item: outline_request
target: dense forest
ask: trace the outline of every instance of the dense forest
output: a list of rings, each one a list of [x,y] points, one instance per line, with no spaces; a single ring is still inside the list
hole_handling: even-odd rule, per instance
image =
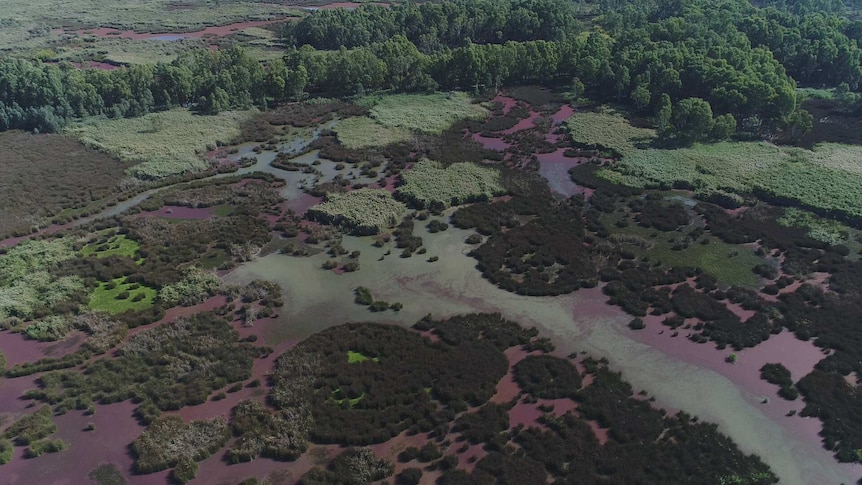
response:
[[[844,18],[836,5],[825,10],[789,9],[785,2],[772,2],[760,9],[743,0],[712,2],[702,0],[621,2],[608,0],[577,5],[560,0],[523,0],[500,2],[469,0],[422,4],[367,5],[353,10],[322,10],[285,26],[283,36],[289,47],[283,58],[262,64],[238,48],[185,53],[169,64],[141,65],[113,71],[80,70],[69,64],[53,65],[22,59],[0,59],[0,129],[16,128],[57,131],[67,119],[91,116],[132,117],[178,105],[190,105],[205,113],[300,98],[310,94],[346,96],[384,90],[409,92],[454,89],[493,91],[504,85],[535,83],[562,85],[596,100],[622,102],[647,115],[653,115],[660,130],[670,138],[691,141],[710,136],[701,129],[708,118],[728,127],[721,136],[737,132],[757,137],[783,129],[800,134],[811,126],[811,117],[799,107],[795,84],[858,87],[862,78],[861,21]]]

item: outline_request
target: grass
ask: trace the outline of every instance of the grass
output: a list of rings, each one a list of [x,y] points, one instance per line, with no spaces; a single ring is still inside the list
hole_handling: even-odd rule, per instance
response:
[[[92,243],[82,248],[81,253],[84,256],[96,255],[96,257],[102,258],[116,255],[120,256],[124,256],[135,259],[141,245],[136,241],[127,238],[126,235],[117,235],[110,238],[107,242],[102,244]]]
[[[460,92],[451,92],[426,95],[414,94],[402,94],[367,98],[359,102],[366,104],[373,104],[370,113],[371,117],[380,124],[388,128],[401,128],[416,132],[430,134],[439,134],[449,128],[457,121],[465,119],[483,120],[489,113],[484,107],[477,104],[473,104],[469,96]]]
[[[660,261],[665,267],[696,267],[715,277],[722,286],[735,286],[758,287],[759,279],[752,269],[765,261],[754,253],[753,249],[740,245],[731,245],[710,236],[708,244],[703,244],[699,241],[693,242],[684,249],[678,250],[673,249],[674,244],[668,240],[674,238],[681,238],[682,234],[678,232],[659,232],[657,237],[649,237],[655,230],[633,225],[620,229],[613,224],[620,216],[606,217],[606,225],[614,234],[636,236],[637,240],[648,242],[650,246],[626,244],[626,248],[639,257],[649,257],[650,261]]]
[[[379,362],[379,357],[369,357],[365,355],[360,352],[354,351],[350,350],[352,351],[348,351],[348,363],[352,364],[357,363],[361,363],[366,361],[371,360],[375,362]]]
[[[103,0],[77,0],[73,2],[57,2],[53,0],[5,0],[3,4],[4,25],[0,32],[0,50],[13,50],[21,52],[32,52],[68,39],[69,34],[54,32],[50,29],[65,27],[70,30],[102,26],[134,30],[141,32],[169,32],[201,30],[206,27],[251,20],[269,20],[299,15],[299,11],[288,6],[251,0],[233,0],[229,2],[214,2],[210,0],[185,0],[181,2],[170,2],[163,0],[118,0],[110,2]],[[183,8],[170,8],[180,4]]]
[[[0,144],[3,148],[0,165],[0,205],[3,209],[3,214],[0,218],[0,237],[17,229],[41,226],[68,209],[85,207],[109,196],[115,192],[129,165],[110,156],[84,146],[73,138],[59,135],[38,135],[17,131],[0,132]]]
[[[638,187],[667,189],[673,187],[691,188],[700,196],[705,198],[720,194],[733,194],[737,196],[752,193],[796,201],[806,206],[858,218],[862,217],[862,164],[857,163],[862,157],[862,147],[830,143],[817,145],[814,150],[791,147],[781,147],[764,142],[725,142],[710,144],[696,144],[688,148],[668,149],[649,148],[644,145],[650,141],[651,130],[631,127],[620,116],[594,113],[576,113],[569,121],[569,129],[576,143],[602,146],[618,152],[623,157],[611,168],[599,171],[598,175],[611,181]]]
[[[136,289],[132,289],[133,283],[127,283],[125,277],[120,277],[115,279],[110,282],[104,282],[94,289],[90,296],[88,305],[92,310],[99,311],[103,311],[114,314],[121,313],[130,310],[141,310],[152,305],[157,295],[156,290],[145,286],[140,286]],[[118,299],[119,295],[124,292],[128,292],[129,296],[123,299]],[[144,295],[142,300],[137,301],[133,301],[135,297],[140,294]],[[113,288],[109,287],[113,284]]]
[[[67,129],[67,133],[76,137],[87,146],[109,154],[127,162],[138,163],[127,171],[130,175],[143,179],[154,179],[179,174],[204,170],[209,166],[203,159],[204,153],[220,144],[227,144],[240,136],[240,123],[254,115],[255,111],[231,111],[212,116],[199,116],[185,109],[174,109],[169,111],[149,114],[139,118],[106,120],[98,122],[78,125]]]
[[[387,127],[367,117],[353,117],[339,121],[334,128],[341,144],[350,149],[357,149],[371,147],[378,147],[396,143],[408,141],[411,137],[410,131],[400,127]]]
[[[375,234],[381,231],[395,226],[403,218],[406,208],[404,204],[395,200],[389,192],[383,189],[368,189],[364,188],[342,194],[332,193],[327,195],[326,201],[309,209],[307,214],[310,218],[339,226],[354,233],[366,235]]]
[[[398,188],[398,193],[420,206],[425,207],[433,203],[442,204],[446,206],[463,204],[469,202],[490,200],[493,196],[504,194],[506,191],[501,184],[500,172],[494,168],[484,167],[468,162],[456,163],[444,168],[438,162],[427,159],[423,159],[410,170],[402,173],[403,185]]]
[[[576,144],[584,147],[611,150],[621,155],[626,155],[636,153],[639,145],[650,142],[655,136],[655,130],[634,127],[629,124],[628,120],[619,114],[611,112],[577,112],[566,122],[571,137]]]

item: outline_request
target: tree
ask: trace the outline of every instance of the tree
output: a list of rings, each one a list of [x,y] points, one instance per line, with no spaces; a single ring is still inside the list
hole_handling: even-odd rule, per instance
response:
[[[667,93],[661,94],[656,112],[655,119],[656,125],[660,136],[665,137],[668,135],[671,128],[672,105],[670,97]]]
[[[716,140],[725,140],[730,138],[735,133],[737,124],[735,118],[730,114],[726,114],[715,117],[711,137]]]
[[[679,142],[687,144],[706,139],[711,135],[714,123],[712,109],[708,102],[700,98],[686,98],[679,101],[673,109],[672,120],[674,135]]]

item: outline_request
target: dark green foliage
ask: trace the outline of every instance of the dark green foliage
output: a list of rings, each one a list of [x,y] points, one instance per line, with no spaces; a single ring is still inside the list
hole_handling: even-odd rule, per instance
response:
[[[397,475],[396,480],[396,485],[419,485],[423,474],[421,468],[407,468]]]
[[[279,374],[279,383],[271,396],[278,410],[305,403],[313,418],[312,438],[319,442],[357,445],[382,442],[409,428],[426,432],[451,420],[451,411],[441,409],[437,403],[462,408],[466,404],[481,405],[493,395],[497,381],[506,373],[508,366],[503,349],[528,342],[531,333],[495,315],[465,315],[440,322],[427,319],[418,323],[417,328],[434,331],[441,341],[433,343],[410,330],[378,324],[349,324],[329,329],[310,337],[282,356],[297,362],[292,368],[308,370]],[[375,363],[352,364],[344,356],[350,351],[377,358]],[[307,376],[307,391],[293,391],[287,399],[279,397],[296,386],[297,374]]]
[[[460,433],[463,438],[472,444],[487,443],[493,445],[496,449],[501,449],[509,437],[504,434],[509,428],[509,416],[510,404],[503,404],[487,403],[475,412],[465,413],[455,421],[452,431]]]
[[[644,329],[646,325],[645,324],[642,318],[635,318],[629,322],[628,327],[634,330],[640,330]]]
[[[127,342],[116,358],[98,360],[89,365],[85,373],[69,372],[46,374],[40,378],[41,391],[38,398],[51,403],[79,399],[105,403],[117,402],[132,398],[140,401],[138,412],[145,421],[149,421],[162,410],[174,410],[186,406],[205,402],[212,391],[246,379],[250,376],[252,361],[258,352],[257,348],[239,341],[239,335],[223,318],[211,313],[200,313],[173,323],[140,332]]]
[[[768,363],[761,367],[760,371],[761,378],[780,387],[779,394],[782,397],[789,400],[794,400],[798,397],[798,393],[794,387],[790,372],[781,363]]]
[[[91,471],[88,475],[89,478],[95,482],[95,485],[126,485],[126,482],[121,474],[115,465],[105,464],[107,465],[102,465]]]
[[[302,477],[299,482],[300,485],[363,485],[389,477],[394,473],[394,465],[386,460],[379,460],[370,448],[349,448],[331,462],[326,469],[314,468]]]
[[[827,373],[817,369],[801,379],[797,385],[806,402],[806,406],[800,414],[804,416],[812,416],[820,418],[823,423],[822,437],[824,446],[835,453],[836,458],[842,462],[857,462],[862,461],[858,451],[862,446],[862,415],[859,411],[862,407],[862,394],[856,386],[849,385],[842,376],[834,373]]]
[[[373,297],[369,289],[364,287],[358,287],[354,290],[355,298],[355,302],[358,304],[367,306],[372,304],[374,302]]]
[[[515,365],[513,369],[514,378],[523,391],[538,398],[555,399],[566,397],[573,397],[581,386],[581,378],[577,370],[570,361],[556,357],[544,355],[538,356],[530,356],[526,357]]]
[[[444,222],[435,219],[431,221],[427,224],[427,228],[430,233],[435,233],[447,230],[449,225]]]

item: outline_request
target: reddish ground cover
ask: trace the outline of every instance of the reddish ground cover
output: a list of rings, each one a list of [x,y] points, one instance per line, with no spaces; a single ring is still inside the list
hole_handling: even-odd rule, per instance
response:
[[[109,38],[124,38],[136,40],[153,40],[172,41],[187,38],[220,37],[234,34],[241,30],[251,27],[257,27],[274,24],[283,23],[291,19],[279,19],[277,20],[268,20],[239,22],[226,25],[209,27],[198,31],[188,32],[177,32],[143,33],[130,30],[122,30],[106,27],[78,30],[73,32],[79,35],[94,35],[98,37]]]

